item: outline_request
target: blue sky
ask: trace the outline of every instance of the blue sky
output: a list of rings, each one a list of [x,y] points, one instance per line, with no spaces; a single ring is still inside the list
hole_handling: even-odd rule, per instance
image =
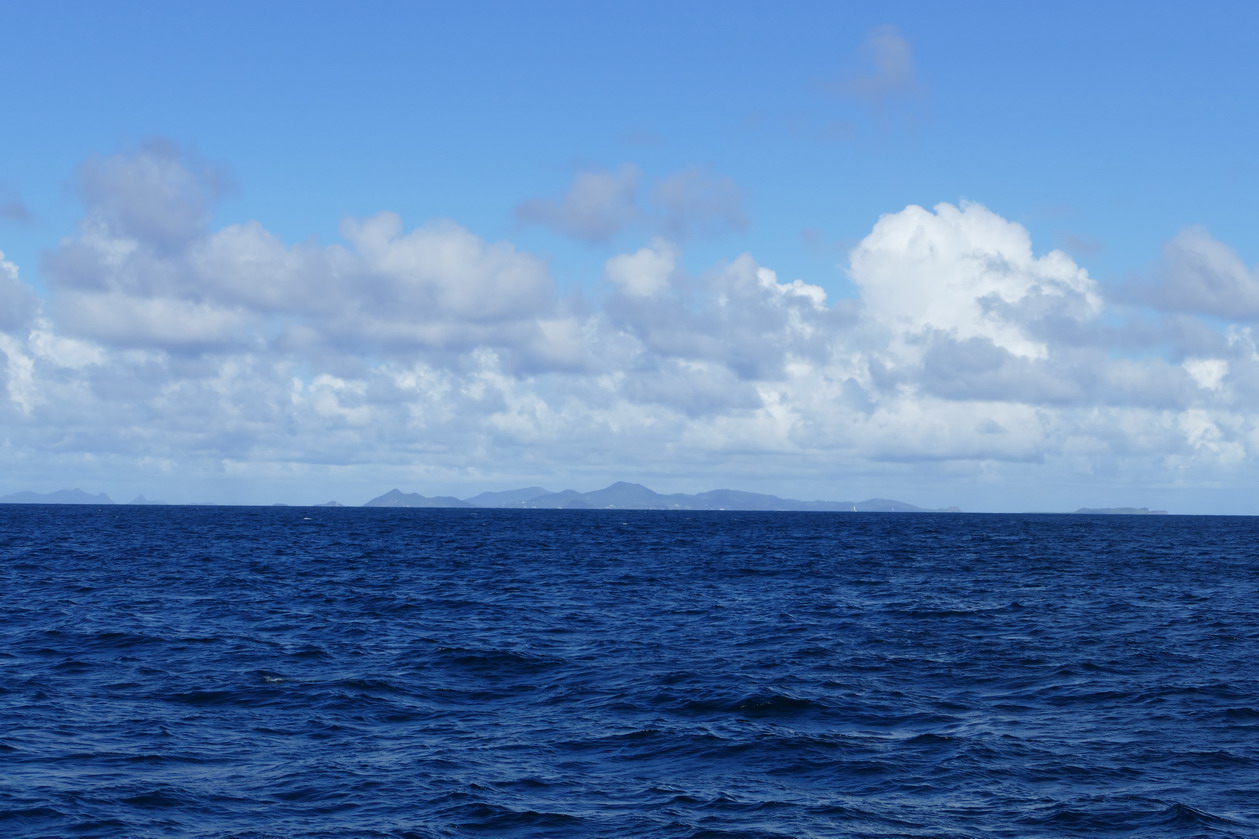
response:
[[[624,477],[667,491],[730,487],[833,500],[887,495],[926,505],[998,510],[1139,504],[1190,512],[1253,513],[1259,370],[1251,331],[1259,311],[1259,184],[1256,7],[1249,3],[883,4],[446,4],[230,3],[201,8],[157,3],[52,3],[0,9],[6,44],[0,63],[6,130],[0,133],[0,475],[0,492],[70,486],[180,501],[361,501],[391,487],[457,495],[530,484],[586,489]]]

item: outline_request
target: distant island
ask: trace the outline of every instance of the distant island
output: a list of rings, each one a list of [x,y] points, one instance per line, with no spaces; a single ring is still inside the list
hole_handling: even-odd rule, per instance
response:
[[[93,495],[76,488],[77,489],[66,489],[45,493],[25,491],[0,496],[0,504],[57,504],[80,505],[113,505],[117,503],[104,492]],[[139,495],[126,504],[144,506],[166,506],[167,502],[147,499],[144,495]]]
[[[26,491],[0,496],[0,503],[17,504],[64,504],[87,505],[111,505],[115,503],[106,493],[91,495],[79,489],[68,489],[45,493],[38,493]]]
[[[395,489],[365,503],[363,507],[557,509],[596,509],[718,511],[819,511],[842,512],[960,512],[959,508],[929,509],[890,499],[871,499],[859,502],[809,501],[786,499],[771,495],[723,489],[693,494],[660,494],[642,485],[621,481],[599,490],[584,492],[569,490],[554,492],[538,487],[498,492],[487,492],[465,499],[444,496],[428,497]]]
[[[962,513],[958,507],[926,508],[893,499],[873,498],[862,501],[808,501],[737,490],[721,489],[692,494],[682,493],[661,494],[637,483],[619,481],[601,489],[583,493],[572,489],[555,492],[538,486],[502,491],[485,492],[463,499],[451,496],[430,496],[393,489],[361,505],[370,508],[458,508],[604,510],[758,511],[764,512],[783,511],[929,513]],[[44,493],[25,491],[0,496],[0,504],[112,505],[116,503],[106,493],[90,494],[76,488]],[[1146,507],[1082,507],[1069,514],[1080,515],[1169,515],[1166,510],[1152,510]],[[150,500],[139,494],[127,505],[163,505],[167,502]],[[344,507],[333,499],[324,503],[293,506]],[[275,507],[291,506],[285,503],[275,503]]]
[[[1163,510],[1151,510],[1145,507],[1113,507],[1109,508],[1079,508],[1074,514],[1101,515],[1168,515],[1167,511]]]

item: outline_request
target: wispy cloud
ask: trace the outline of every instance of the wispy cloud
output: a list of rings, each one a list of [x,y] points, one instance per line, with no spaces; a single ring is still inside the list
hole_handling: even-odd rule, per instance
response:
[[[847,95],[871,102],[881,102],[915,93],[920,90],[910,45],[895,25],[883,25],[872,30],[860,46],[858,53],[862,65],[861,69],[848,74],[840,81],[839,90]]]
[[[1192,227],[1181,231],[1164,246],[1161,260],[1153,277],[1128,290],[1130,299],[1145,300],[1165,311],[1212,315],[1232,320],[1259,320],[1259,268],[1249,268],[1232,248],[1214,238],[1204,227]]]
[[[590,243],[605,243],[643,217],[636,198],[641,174],[636,166],[624,164],[613,171],[586,171],[577,173],[561,198],[532,198],[519,205],[514,212],[520,223],[539,225]]]
[[[627,163],[610,170],[587,170],[576,174],[561,198],[531,198],[515,208],[517,222],[547,227],[561,234],[592,244],[605,244],[626,231],[647,230],[677,240],[742,229],[747,225],[741,189],[732,178],[712,174],[696,166],[658,179],[651,184],[646,201],[641,201],[639,194],[644,178],[637,166]]]
[[[7,198],[0,198],[0,220],[4,220],[25,223],[30,222],[33,218],[32,214],[24,202],[18,198],[11,197]]]
[[[659,224],[662,232],[676,239],[688,239],[694,235],[713,234],[729,230],[741,230],[747,226],[747,219],[744,213],[742,191],[732,178],[712,175],[696,167],[669,176],[657,182],[652,191],[652,199],[660,214]]]

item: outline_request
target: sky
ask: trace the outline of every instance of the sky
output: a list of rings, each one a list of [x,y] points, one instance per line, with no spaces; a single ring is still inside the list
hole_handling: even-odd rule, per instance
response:
[[[628,479],[665,493],[731,488],[805,499],[889,499],[992,513],[1141,505],[1181,513],[1259,514],[1259,49],[1259,4],[1240,2],[889,3],[269,2],[0,4],[0,494],[70,488],[179,503],[361,503],[390,489],[461,496],[532,485],[587,490]]]

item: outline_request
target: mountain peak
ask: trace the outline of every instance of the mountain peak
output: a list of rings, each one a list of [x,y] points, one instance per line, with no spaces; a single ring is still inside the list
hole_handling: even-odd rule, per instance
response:
[[[472,503],[448,496],[427,497],[417,493],[405,493],[395,488],[384,494],[365,503],[363,507],[419,508],[474,507]]]

